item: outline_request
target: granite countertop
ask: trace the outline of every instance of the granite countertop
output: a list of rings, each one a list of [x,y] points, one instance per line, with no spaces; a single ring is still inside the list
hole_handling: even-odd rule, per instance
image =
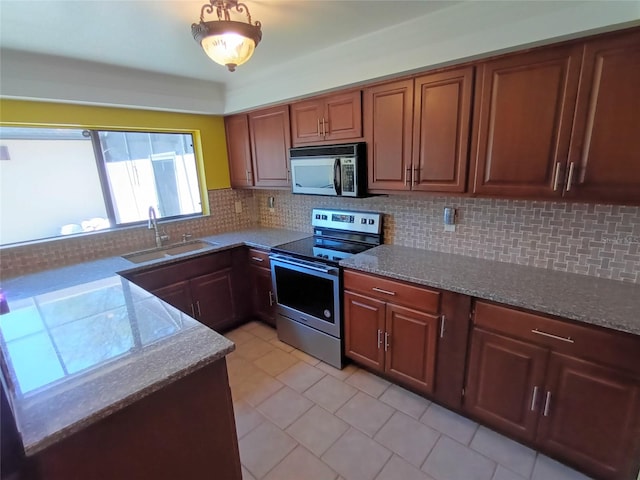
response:
[[[341,266],[468,295],[509,305],[528,309],[633,334],[640,335],[640,285],[538,268],[480,259],[464,256],[391,245],[382,245],[341,261]]]
[[[0,316],[1,365],[26,455],[32,455],[176,380],[228,354],[235,348],[232,342],[117,274],[183,260],[244,245],[266,248],[305,237],[310,233],[273,229],[251,229],[209,236],[201,240],[216,243],[193,252],[137,264],[117,256],[4,280],[2,286],[11,312]]]

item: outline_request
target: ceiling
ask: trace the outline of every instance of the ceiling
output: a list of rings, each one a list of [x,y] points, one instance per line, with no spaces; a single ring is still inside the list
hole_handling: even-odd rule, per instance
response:
[[[205,113],[228,113],[403,72],[539,42],[640,22],[640,0],[576,1],[520,1],[350,0],[244,0],[254,20],[262,22],[263,39],[252,58],[233,73],[211,61],[191,36],[190,25],[198,20],[204,1],[178,0],[0,0],[0,93],[3,97],[54,100]]]

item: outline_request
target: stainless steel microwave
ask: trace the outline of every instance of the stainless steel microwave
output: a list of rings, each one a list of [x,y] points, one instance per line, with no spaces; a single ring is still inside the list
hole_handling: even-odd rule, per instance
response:
[[[326,195],[333,196],[362,197],[366,195],[366,143],[361,142],[349,144],[302,147],[294,147],[289,150],[292,185],[292,192],[298,194]]]

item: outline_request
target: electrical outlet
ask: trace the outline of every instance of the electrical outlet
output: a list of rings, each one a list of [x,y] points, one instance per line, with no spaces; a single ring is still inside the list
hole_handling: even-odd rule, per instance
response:
[[[239,214],[242,213],[242,202],[240,201],[236,201],[235,204],[235,213]]]

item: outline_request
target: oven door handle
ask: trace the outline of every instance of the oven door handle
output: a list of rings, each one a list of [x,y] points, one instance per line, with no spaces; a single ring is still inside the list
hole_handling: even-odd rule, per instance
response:
[[[334,188],[336,192],[336,195],[341,195],[341,165],[340,158],[336,158],[334,161],[334,176],[333,180]]]
[[[337,269],[333,268],[314,265],[305,262],[305,263],[293,261],[287,258],[285,258],[279,255],[271,255],[270,258],[273,262],[274,261],[287,264],[301,268],[313,270],[329,274],[337,274]]]

